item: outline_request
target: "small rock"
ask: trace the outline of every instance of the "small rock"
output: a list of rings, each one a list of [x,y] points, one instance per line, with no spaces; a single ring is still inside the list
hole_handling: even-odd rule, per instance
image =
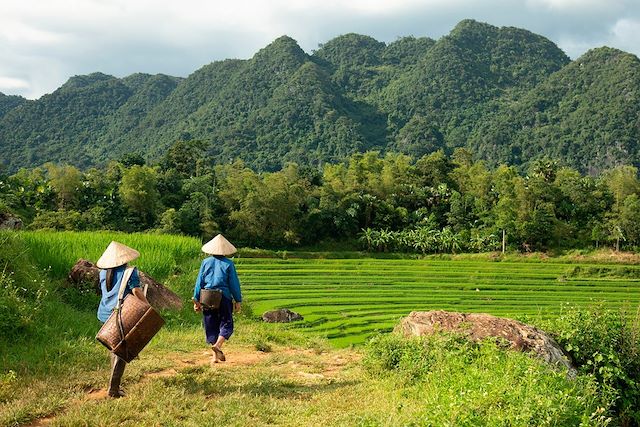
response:
[[[288,322],[303,320],[303,316],[288,309],[279,309],[265,312],[262,316],[263,321],[270,323],[290,323]]]

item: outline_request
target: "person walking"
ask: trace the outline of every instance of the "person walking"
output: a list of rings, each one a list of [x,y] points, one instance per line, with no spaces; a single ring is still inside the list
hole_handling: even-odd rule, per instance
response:
[[[106,249],[96,264],[100,270],[99,275],[101,291],[101,300],[97,312],[98,319],[104,324],[118,304],[118,296],[121,285],[125,287],[123,296],[131,294],[148,304],[143,291],[140,287],[140,281],[137,268],[134,268],[126,282],[122,283],[128,263],[136,259],[141,255],[138,251],[113,240]],[[126,395],[120,387],[121,381],[126,365],[126,361],[111,352],[111,372],[107,394],[111,397],[118,398]]]
[[[233,311],[240,312],[242,299],[240,284],[233,261],[226,257],[238,251],[223,235],[219,234],[202,246],[202,251],[212,256],[203,259],[196,281],[193,296],[193,306],[195,312],[202,312],[206,341],[211,347],[213,352],[212,363],[224,362],[226,358],[222,351],[222,347],[225,341],[229,340],[234,330]],[[214,300],[209,300],[210,296]]]

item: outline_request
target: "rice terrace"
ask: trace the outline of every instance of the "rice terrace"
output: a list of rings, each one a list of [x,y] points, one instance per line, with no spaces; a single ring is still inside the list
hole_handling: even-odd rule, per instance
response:
[[[541,316],[546,317],[557,315],[564,304],[583,305],[605,300],[610,308],[619,308],[625,304],[636,307],[640,301],[640,267],[624,267],[608,264],[585,264],[538,260],[506,261],[492,260],[487,257],[469,259],[434,259],[416,260],[394,259],[301,259],[279,260],[255,258],[241,258],[238,263],[255,310],[259,312],[282,307],[287,307],[304,315],[306,322],[300,326],[324,334],[339,346],[362,342],[373,332],[391,330],[400,318],[415,310],[444,310],[470,312],[484,312],[504,317]]]

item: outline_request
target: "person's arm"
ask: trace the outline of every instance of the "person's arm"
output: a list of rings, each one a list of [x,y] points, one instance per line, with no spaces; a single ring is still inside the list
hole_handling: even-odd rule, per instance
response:
[[[229,271],[229,288],[235,302],[234,308],[236,312],[241,310],[242,295],[241,292],[239,279],[233,262],[231,261]]]
[[[134,296],[135,296],[142,301],[150,305],[141,287],[137,287],[132,290]]]
[[[193,300],[193,305],[194,311],[198,312],[202,309],[201,304],[199,301],[200,297],[200,293],[202,286],[204,269],[205,265],[205,261],[203,260],[197,277],[194,289],[194,293],[192,298]]]
[[[148,304],[149,303],[145,295],[143,290],[140,286],[140,280],[137,268],[134,269],[129,280],[128,285],[132,292],[135,297]]]

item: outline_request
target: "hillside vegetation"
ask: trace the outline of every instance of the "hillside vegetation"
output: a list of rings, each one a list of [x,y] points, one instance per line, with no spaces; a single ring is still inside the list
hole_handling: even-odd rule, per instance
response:
[[[70,163],[85,169],[136,150],[152,161],[157,159],[177,140],[201,140],[216,163],[225,163],[238,158],[257,171],[279,170],[286,162],[311,165],[340,161],[354,153],[374,149],[400,151],[416,158],[439,149],[467,148],[477,157],[491,163],[528,164],[545,153],[591,175],[618,164],[638,163],[640,62],[634,55],[607,48],[594,49],[573,62],[548,39],[519,28],[500,28],[466,19],[440,40],[407,37],[385,44],[365,35],[349,34],[336,37],[308,55],[289,36],[280,37],[247,60],[225,60],[206,65],[184,79],[160,75],[135,74],[121,79],[99,73],[73,77],[59,89],[35,101],[0,95],[0,163],[9,172],[50,161]]]

